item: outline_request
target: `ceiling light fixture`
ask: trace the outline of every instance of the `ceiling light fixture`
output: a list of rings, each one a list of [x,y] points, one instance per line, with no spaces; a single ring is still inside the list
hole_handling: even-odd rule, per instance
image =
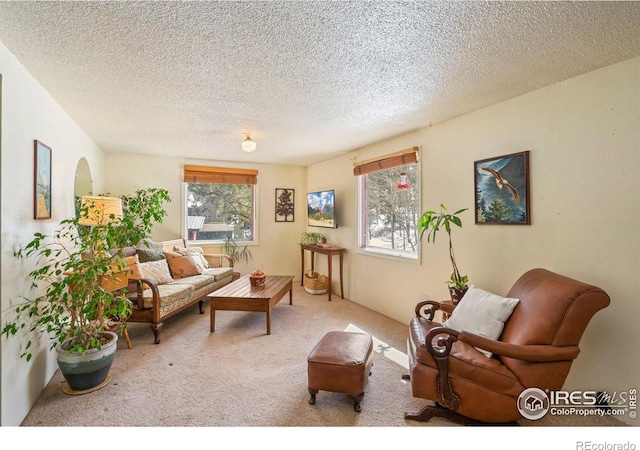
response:
[[[248,133],[246,138],[242,143],[242,150],[249,153],[255,151],[256,147],[256,142],[251,139],[249,134]]]

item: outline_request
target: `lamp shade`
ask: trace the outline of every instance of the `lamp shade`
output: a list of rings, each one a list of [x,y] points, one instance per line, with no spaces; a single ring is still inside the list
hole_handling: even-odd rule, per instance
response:
[[[94,226],[105,225],[122,218],[123,214],[122,207],[122,202],[120,198],[103,196],[82,196],[81,212],[82,216],[79,221],[80,225]]]
[[[251,152],[255,151],[256,147],[256,142],[251,139],[249,135],[248,134],[246,138],[242,143],[242,147],[243,151],[247,152]]]

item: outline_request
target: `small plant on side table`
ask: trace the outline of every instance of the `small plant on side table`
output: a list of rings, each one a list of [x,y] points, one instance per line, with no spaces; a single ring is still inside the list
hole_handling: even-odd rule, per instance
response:
[[[319,243],[326,243],[326,238],[323,234],[316,232],[303,232],[300,237],[300,243],[307,245],[315,245]]]

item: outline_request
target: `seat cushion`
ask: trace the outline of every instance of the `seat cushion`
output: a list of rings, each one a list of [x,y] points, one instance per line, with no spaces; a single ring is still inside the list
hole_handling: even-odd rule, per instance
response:
[[[204,270],[202,274],[211,277],[213,277],[216,282],[225,279],[233,274],[233,268],[229,267],[220,267],[218,268],[209,268]]]
[[[192,299],[192,294],[194,290],[193,286],[188,284],[168,283],[168,284],[157,285],[160,297],[160,313],[161,317],[175,310],[181,306],[189,303]],[[144,290],[144,308],[153,308],[153,295],[151,290]]]
[[[182,284],[189,285],[193,287],[195,291],[214,285],[215,281],[211,279],[211,276],[203,275],[194,275],[196,276],[191,276],[175,280],[172,284]]]

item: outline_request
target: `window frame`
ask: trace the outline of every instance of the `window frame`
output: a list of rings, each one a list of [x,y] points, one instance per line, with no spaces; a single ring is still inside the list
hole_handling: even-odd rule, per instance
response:
[[[358,174],[354,168],[354,174],[356,174],[356,194],[357,200],[356,219],[357,229],[355,239],[355,252],[359,254],[402,262],[412,264],[421,264],[421,240],[418,235],[415,255],[403,251],[367,246],[367,218],[366,189],[367,177],[369,172]],[[422,174],[421,165],[419,160],[408,164],[416,164],[416,172],[417,176],[415,189],[417,200],[418,215],[420,215],[422,201],[421,198],[421,182]],[[400,166],[397,165],[393,167],[386,167],[381,170],[389,170]]]
[[[187,184],[191,182],[203,182],[201,181],[186,181],[184,175],[185,170],[183,167],[183,174],[181,186],[181,233],[183,238],[188,245],[209,246],[219,246],[225,243],[225,239],[219,239],[195,240],[190,240],[187,227],[188,215],[188,193]],[[252,239],[235,238],[236,242],[249,246],[255,246],[259,245],[259,222],[258,218],[259,206],[259,184],[257,181],[257,170],[256,173],[256,183],[234,183],[237,184],[250,184],[252,191],[252,203],[251,207],[252,217]],[[205,167],[203,166],[184,166],[187,167]],[[229,168],[230,172],[238,169]],[[209,183],[212,184],[227,184],[225,183]],[[211,169],[217,169],[212,166]]]

